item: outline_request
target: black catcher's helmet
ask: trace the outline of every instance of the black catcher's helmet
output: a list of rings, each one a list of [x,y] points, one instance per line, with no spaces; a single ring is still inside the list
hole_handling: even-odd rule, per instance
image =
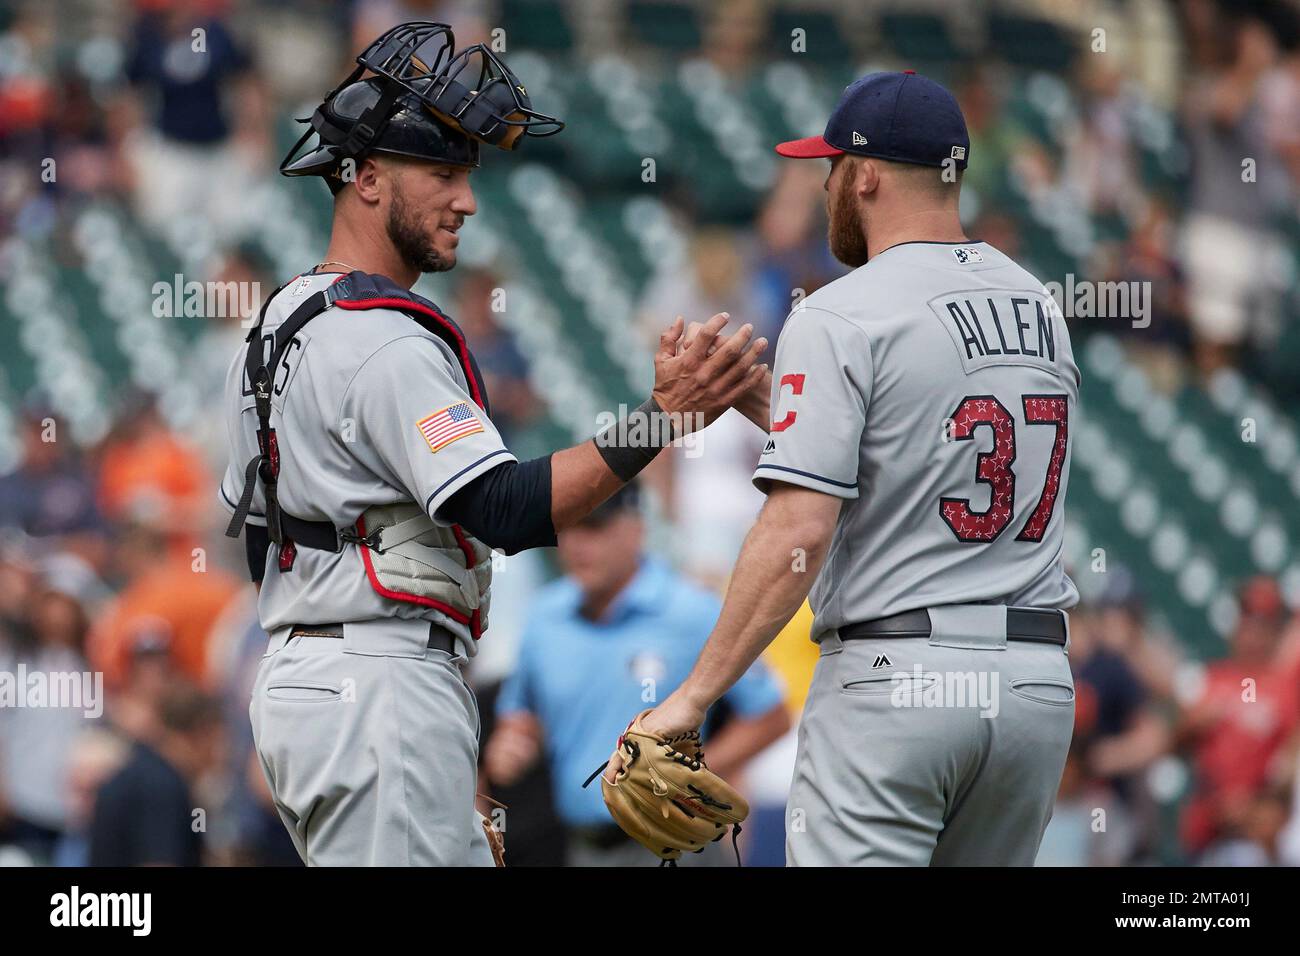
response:
[[[281,165],[281,173],[287,176],[325,176],[333,189],[345,182],[343,163],[349,159],[357,160],[370,152],[382,152],[438,161],[452,165],[475,167],[479,166],[479,142],[442,122],[426,110],[418,98],[403,92],[387,107],[388,116],[376,128],[362,118],[377,111],[376,107],[384,97],[385,80],[374,76],[345,86],[331,95],[315,112],[309,121],[312,128],[301,139]],[[314,149],[294,158],[311,132],[318,134],[319,140]]]
[[[563,129],[563,122],[533,110],[524,86],[499,57],[479,43],[456,54],[452,32],[446,24],[420,21],[398,25],[378,38],[357,58],[358,68],[328,95],[309,120],[311,126],[280,164],[281,174],[326,176],[333,190],[342,184],[342,162],[357,159],[371,152],[387,152],[464,166],[477,166],[480,141],[507,150],[518,149],[526,136],[549,136]],[[314,150],[298,155],[313,132],[320,138]],[[362,80],[367,70],[375,75]]]

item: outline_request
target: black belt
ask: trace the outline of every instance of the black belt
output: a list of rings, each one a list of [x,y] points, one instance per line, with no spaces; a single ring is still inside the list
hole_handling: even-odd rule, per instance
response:
[[[1066,646],[1066,628],[1064,612],[1053,609],[1007,608],[1007,640],[1053,644]],[[930,638],[931,624],[928,610],[923,608],[871,621],[839,627],[838,633],[841,640],[850,640],[874,638]]]
[[[299,546],[335,553],[342,551],[343,542],[358,539],[353,531],[350,538],[346,533],[342,533],[329,521],[316,521],[298,518],[280,510],[280,522],[283,535]]]
[[[306,625],[294,626],[290,634],[290,638],[297,636],[308,636],[340,639],[344,637],[343,624],[337,623]],[[453,655],[457,654],[456,639],[451,632],[435,623],[430,622],[427,648],[441,650]]]

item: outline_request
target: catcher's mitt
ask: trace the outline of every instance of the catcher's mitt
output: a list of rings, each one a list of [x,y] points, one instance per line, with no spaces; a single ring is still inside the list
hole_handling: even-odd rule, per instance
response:
[[[625,764],[610,783],[602,774],[602,795],[612,818],[626,833],[666,862],[675,862],[683,852],[699,852],[709,843],[722,839],[732,827],[734,840],[750,810],[743,796],[705,765],[698,730],[668,738],[646,731],[641,722],[648,710],[637,716],[617,742]]]

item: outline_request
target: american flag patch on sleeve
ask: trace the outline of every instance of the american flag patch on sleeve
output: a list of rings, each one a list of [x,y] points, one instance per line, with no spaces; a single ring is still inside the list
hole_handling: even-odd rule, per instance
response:
[[[446,446],[469,435],[484,432],[484,427],[467,402],[459,402],[434,413],[417,422],[417,427],[434,453]]]

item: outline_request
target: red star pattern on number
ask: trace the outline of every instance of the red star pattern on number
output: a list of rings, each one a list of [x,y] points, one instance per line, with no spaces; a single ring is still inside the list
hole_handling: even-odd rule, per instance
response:
[[[1027,424],[1051,424],[1057,427],[1042,494],[1036,506],[1016,540],[1038,541],[1043,538],[1051,518],[1059,491],[1068,438],[1068,404],[1065,396],[1024,397],[1025,420]]]
[[[966,398],[951,417],[953,440],[969,439],[978,426],[989,426],[994,432],[993,448],[978,455],[977,478],[991,486],[990,508],[979,514],[971,510],[969,499],[942,499],[940,513],[959,540],[973,542],[994,540],[1011,520],[1011,508],[1014,498],[1015,479],[1010,467],[1015,459],[1014,423],[1010,414],[1003,405],[994,398]]]

